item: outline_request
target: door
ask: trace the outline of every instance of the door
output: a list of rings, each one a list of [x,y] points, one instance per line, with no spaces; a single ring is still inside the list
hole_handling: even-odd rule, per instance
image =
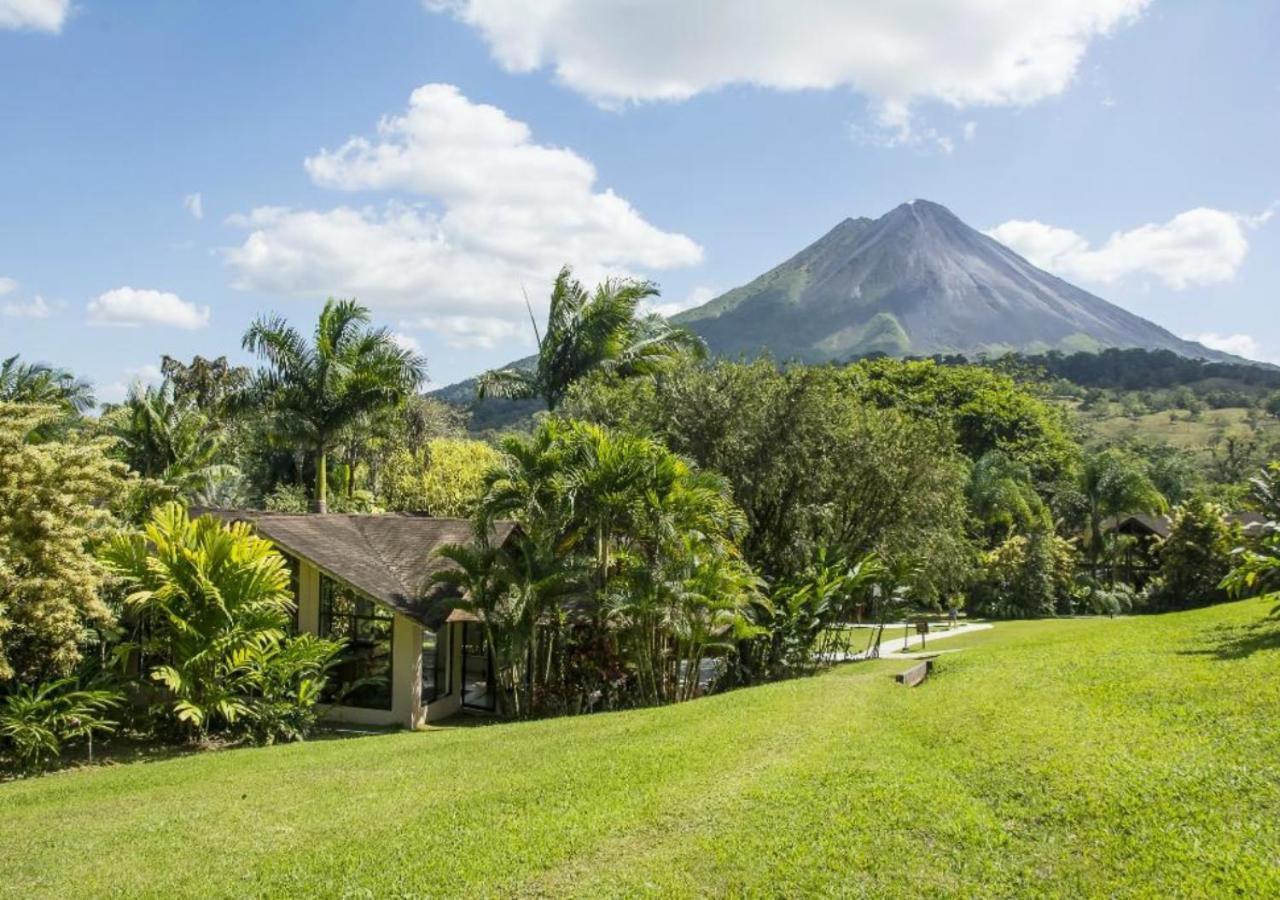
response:
[[[496,707],[496,698],[493,688],[493,673],[492,660],[486,644],[481,626],[476,623],[465,623],[463,627],[462,660],[462,703],[466,708],[493,712]]]

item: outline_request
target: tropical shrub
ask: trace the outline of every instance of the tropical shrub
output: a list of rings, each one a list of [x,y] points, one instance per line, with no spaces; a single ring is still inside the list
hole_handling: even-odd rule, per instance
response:
[[[1227,600],[1227,590],[1221,586],[1232,567],[1234,547],[1238,544],[1238,536],[1227,521],[1225,511],[1218,505],[1202,498],[1194,498],[1172,510],[1170,533],[1160,544],[1157,553],[1159,572],[1146,594],[1153,611],[1188,608]]]
[[[142,533],[118,535],[103,548],[102,561],[132,590],[124,603],[134,629],[135,648],[159,689],[153,705],[158,726],[190,739],[201,740],[213,734],[247,734],[257,740],[293,739],[304,735],[327,673],[341,646],[312,636],[285,637],[294,601],[289,592],[289,575],[284,561],[268,541],[256,537],[245,523],[224,524],[209,516],[192,520],[179,504],[169,504],[156,511]]]
[[[10,682],[29,685],[73,674],[85,651],[114,620],[114,614],[101,595],[106,572],[94,556],[94,547],[117,527],[109,506],[126,491],[124,467],[107,459],[103,441],[84,441],[71,434],[65,441],[29,439],[49,424],[61,421],[63,411],[55,407],[0,403],[0,546],[0,691]]]
[[[1272,462],[1251,482],[1254,505],[1268,518],[1259,533],[1235,550],[1233,567],[1222,582],[1222,587],[1232,596],[1273,596],[1280,592],[1280,462]],[[1279,606],[1272,612],[1280,612]]]
[[[859,612],[866,611],[883,625],[876,600],[892,580],[888,570],[875,555],[865,557],[852,564],[840,557],[830,557],[823,547],[805,572],[775,587],[757,620],[764,631],[743,646],[743,666],[757,677],[773,678],[796,674],[809,674],[852,653],[851,633],[845,626],[859,618]]]
[[[1071,610],[1076,557],[1074,544],[1055,534],[1047,518],[1024,534],[1014,534],[981,556],[979,574],[970,590],[970,606],[980,614],[996,617],[1041,617]]]
[[[476,512],[485,490],[485,476],[500,461],[500,453],[487,443],[463,438],[437,437],[427,441],[420,451],[401,450],[388,460],[382,473],[384,506],[389,509],[420,512],[442,517],[470,518]]]
[[[308,510],[309,502],[305,488],[299,485],[285,484],[279,484],[264,499],[264,508],[270,511],[285,513],[304,513]]]
[[[94,733],[110,733],[117,725],[106,716],[123,702],[123,695],[115,691],[103,689],[80,689],[73,678],[65,678],[33,685],[22,685],[0,699],[0,759],[7,758],[15,769],[26,772],[40,771],[58,758],[68,743],[84,737],[91,746]]]
[[[1118,616],[1130,614],[1140,607],[1141,599],[1130,585],[1122,581],[1109,585],[1092,583],[1085,588],[1080,599],[1083,610],[1094,615]]]

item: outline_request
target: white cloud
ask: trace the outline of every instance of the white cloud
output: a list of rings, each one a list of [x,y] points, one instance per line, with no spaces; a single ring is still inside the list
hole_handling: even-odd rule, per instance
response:
[[[668,318],[680,312],[703,305],[718,296],[721,292],[711,287],[705,286],[696,286],[683,300],[664,301],[660,298],[645,302],[642,306],[642,311],[648,313],[656,313]]]
[[[70,0],[0,0],[0,30],[26,29],[56,33],[60,32],[70,9]]]
[[[642,3],[603,3],[598,0],[561,0],[551,3],[530,3],[525,0],[423,0],[428,9],[449,12],[480,32],[497,61],[509,71],[528,72],[551,66],[558,81],[605,106],[652,100],[678,101],[733,84],[747,84],[782,90],[853,88],[881,106],[880,120],[896,118],[918,100],[937,100],[955,107],[1026,105],[1063,92],[1072,81],[1090,42],[1137,18],[1150,0],[916,0],[892,4],[877,0],[755,0],[746,10],[740,0],[703,0],[692,9],[687,0],[648,0]]]
[[[16,291],[18,287],[18,282],[12,278],[0,277],[0,296],[2,296]]]
[[[183,208],[197,220],[202,220],[204,216],[202,197],[200,191],[186,195],[183,199]]]
[[[531,326],[522,329],[521,324],[493,317],[462,315],[426,315],[400,324],[405,327],[427,330],[440,334],[448,345],[455,348],[469,348],[492,349],[500,342],[523,337],[528,344],[533,342],[532,334],[526,332]]]
[[[1011,220],[991,229],[986,233],[1041,267],[1065,277],[1110,284],[1132,275],[1152,275],[1174,290],[1231,281],[1248,253],[1248,231],[1270,220],[1271,210],[1255,216],[1208,208],[1197,208],[1180,213],[1164,224],[1146,224],[1128,231],[1114,232],[1103,245],[1095,248],[1079,233],[1033,220]]]
[[[124,326],[157,325],[193,330],[205,327],[209,324],[211,316],[209,306],[199,307],[172,293],[134,288],[126,286],[105,292],[87,304],[90,324]]]
[[[2,308],[3,314],[8,317],[41,319],[48,318],[51,313],[51,308],[41,295],[37,295],[27,302],[15,301],[6,302]],[[0,293],[8,293],[1,290]]]
[[[1273,362],[1280,362],[1262,346],[1253,336],[1241,333],[1231,334],[1220,334],[1212,332],[1185,335],[1186,339],[1199,342],[1209,348],[1236,355],[1256,361]]]
[[[391,333],[391,340],[402,350],[415,354],[422,354],[422,349],[421,343],[411,335],[400,332]]]
[[[962,133],[963,139],[967,142],[971,142],[976,139],[977,127],[977,123],[971,120],[964,123]]]
[[[694,264],[701,260],[703,250],[686,235],[659,230],[612,190],[597,190],[595,167],[573,151],[534,143],[528,126],[492,106],[473,103],[451,85],[432,84],[413,91],[407,112],[381,120],[376,139],[353,138],[335,150],[322,150],[304,163],[316,184],[342,191],[392,191],[421,196],[431,203],[391,200],[379,206],[341,206],[324,211],[261,207],[230,221],[250,231],[242,245],[223,251],[238,288],[301,296],[352,295],[372,304],[411,311],[447,339],[476,347],[519,331],[512,326],[527,319],[522,289],[543,309],[547,289],[560,265],[570,263],[585,282],[608,275]]]

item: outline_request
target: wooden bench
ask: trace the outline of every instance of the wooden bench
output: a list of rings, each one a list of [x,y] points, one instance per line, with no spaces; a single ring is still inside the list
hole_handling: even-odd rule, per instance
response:
[[[928,674],[932,671],[934,660],[930,658],[921,661],[907,670],[896,675],[894,680],[908,687],[913,687],[924,681]]]

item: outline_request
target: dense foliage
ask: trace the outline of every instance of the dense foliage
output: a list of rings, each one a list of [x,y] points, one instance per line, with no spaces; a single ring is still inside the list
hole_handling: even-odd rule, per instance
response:
[[[1159,569],[1158,579],[1148,588],[1148,601],[1154,611],[1188,608],[1226,600],[1228,595],[1222,584],[1232,568],[1234,550],[1242,541],[1239,531],[1228,523],[1225,509],[1203,498],[1194,498],[1172,510],[1170,533],[1160,544],[1157,554]]]
[[[484,492],[484,481],[487,473],[499,460],[499,453],[485,442],[456,437],[435,437],[425,441],[416,449],[400,449],[384,461],[381,476],[382,485],[379,495],[387,509],[423,512],[434,516],[469,518],[475,514]]]
[[[109,507],[126,488],[123,467],[107,459],[103,442],[74,437],[66,441],[32,439],[46,426],[59,419],[61,412],[54,407],[0,403],[0,694],[7,684],[27,684],[70,676],[116,617],[105,598],[103,569],[94,556],[94,547],[111,532],[115,524]]]
[[[0,363],[0,752],[12,765],[35,770],[115,729],[185,741],[295,739],[309,732],[338,647],[309,635],[289,635],[293,600],[280,557],[243,528],[188,514],[189,507],[373,513],[399,511],[473,520],[476,542],[448,548],[438,579],[455,588],[488,640],[501,712],[520,717],[672,703],[727,687],[798,675],[875,650],[889,623],[945,608],[999,618],[1160,611],[1280,590],[1280,469],[1246,480],[1272,451],[1274,373],[1131,351],[990,361],[866,359],[842,366],[779,365],[770,359],[706,361],[695,337],[640,309],[657,291],[648,281],[610,280],[589,291],[564,270],[557,279],[537,358],[481,377],[485,396],[527,398],[539,410],[501,436],[469,434],[467,412],[420,393],[426,361],[401,347],[356,301],[327,301],[309,339],[278,316],[255,321],[242,342],[262,363],[252,371],[220,358],[162,359],[162,379],[93,414],[90,388],[68,371],[11,357]],[[1271,524],[1242,531],[1235,524],[1246,508],[1266,514]],[[1164,540],[1118,525],[1136,514]],[[502,519],[519,525],[509,542],[491,541]]]
[[[287,436],[295,447],[311,451],[315,468],[314,509],[323,513],[328,507],[328,454],[344,433],[357,428],[368,418],[400,404],[425,381],[425,360],[398,345],[385,329],[368,329],[369,311],[353,301],[328,300],[323,307],[310,345],[295,328],[276,316],[257,320],[244,335],[244,348],[259,355],[267,366],[256,374],[244,402],[256,401],[267,407],[275,432]]]
[[[502,708],[515,714],[610,708],[691,698],[699,689],[704,659],[751,632],[750,608],[759,598],[759,584],[736,547],[745,523],[722,477],[693,468],[654,439],[615,432],[596,424],[550,419],[527,438],[513,437],[503,443],[503,462],[489,474],[479,517],[480,548],[454,547],[446,552],[457,566],[437,577],[465,590],[469,607],[479,615],[494,653]],[[495,519],[515,518],[522,530],[513,551],[493,549],[483,540]]]
[[[748,561],[769,580],[802,573],[822,547],[854,559],[872,553],[913,565],[917,590],[924,600],[938,597],[963,585],[973,554],[965,530],[966,512],[963,492],[967,470],[948,427],[933,418],[865,403],[847,389],[847,377],[838,369],[798,367],[781,369],[766,359],[747,364],[725,362],[680,368],[659,379],[618,384],[599,381],[583,384],[565,405],[569,413],[634,433],[656,435],[676,452],[726,477],[749,525],[742,547]]]
[[[119,535],[103,548],[102,560],[131,590],[125,602],[134,642],[121,645],[122,652],[135,654],[159,690],[152,700],[157,719],[179,734],[202,740],[212,733],[247,733],[264,742],[302,737],[314,723],[315,706],[340,646],[312,635],[286,635],[294,604],[284,561],[267,540],[254,536],[245,523],[226,525],[208,516],[192,520],[180,505],[171,504],[158,509],[142,532]]]

